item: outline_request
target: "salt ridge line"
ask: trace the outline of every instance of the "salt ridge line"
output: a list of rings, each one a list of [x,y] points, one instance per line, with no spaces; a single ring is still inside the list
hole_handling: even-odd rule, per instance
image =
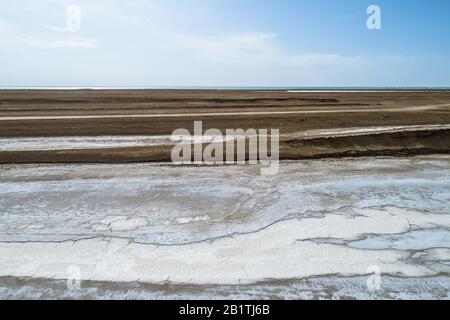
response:
[[[15,116],[0,117],[0,121],[31,120],[48,120],[71,119],[110,119],[117,118],[121,119],[130,118],[160,118],[183,117],[215,116],[228,116],[251,115],[266,115],[289,114],[309,114],[332,113],[346,113],[377,112],[382,110],[380,108],[366,109],[357,110],[353,109],[331,110],[313,110],[291,111],[242,112],[232,112],[210,113],[196,113],[184,114],[180,113],[176,114],[143,114],[121,115],[97,115],[75,116],[76,115],[68,116],[23,116],[19,117]],[[418,111],[431,110],[436,108],[450,106],[450,104],[442,104],[440,105],[433,105],[409,107],[399,107],[388,109],[382,109],[383,111],[390,112]]]
[[[177,137],[177,142],[172,141],[172,136],[168,135],[153,135],[143,136],[139,136],[74,136],[36,137],[14,138],[0,138],[0,151],[35,151],[64,150],[69,149],[73,150],[92,149],[103,149],[129,147],[145,147],[152,146],[175,145],[179,141],[187,143],[201,143],[196,137],[183,136]],[[205,143],[220,142],[237,139],[239,136],[203,136],[201,141]]]
[[[399,126],[390,126],[368,127],[339,128],[322,129],[314,130],[308,130],[301,132],[297,132],[284,135],[285,137],[294,138],[307,139],[323,137],[333,137],[350,136],[354,136],[372,134],[381,133],[415,131],[438,130],[446,129],[450,129],[450,123],[445,125],[421,125]]]
[[[62,150],[105,149],[127,147],[141,147],[171,145],[177,144],[171,140],[171,135],[163,135],[147,136],[143,136],[75,136],[37,137],[15,138],[0,138],[0,152],[23,151],[41,151]],[[290,138],[308,139],[323,137],[355,136],[387,132],[436,130],[445,129],[450,129],[450,124],[448,125],[404,126],[370,127],[364,128],[338,128],[318,130],[310,130],[289,134],[282,134],[281,137]],[[239,139],[239,136],[203,136],[203,143],[220,142]],[[179,139],[187,143],[201,143],[192,137],[179,137]]]

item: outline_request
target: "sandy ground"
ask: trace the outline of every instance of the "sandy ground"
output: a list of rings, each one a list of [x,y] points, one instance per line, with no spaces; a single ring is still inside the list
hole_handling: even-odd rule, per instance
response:
[[[207,297],[260,298],[449,298],[450,224],[449,190],[450,184],[450,158],[446,156],[424,156],[405,159],[391,158],[372,158],[283,162],[278,175],[270,177],[259,176],[258,166],[182,167],[160,164],[92,165],[1,165],[0,195],[0,297],[5,298],[41,297],[46,298],[114,298],[203,298]],[[80,271],[81,290],[68,290],[65,281],[75,267]],[[381,271],[381,286],[379,290],[370,290],[366,283],[374,270]]]

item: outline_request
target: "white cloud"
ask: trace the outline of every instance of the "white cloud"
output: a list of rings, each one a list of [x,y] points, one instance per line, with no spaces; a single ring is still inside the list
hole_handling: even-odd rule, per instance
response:
[[[352,63],[363,64],[369,62],[365,59],[357,56],[344,56],[336,54],[324,53],[316,53],[296,54],[292,55],[283,53],[275,44],[277,36],[275,33],[265,33],[253,32],[228,35],[214,36],[205,36],[187,35],[175,37],[174,43],[182,48],[189,50],[200,59],[215,62],[228,62],[241,64],[262,65],[266,65],[270,64],[275,66],[294,67],[334,66]]]
[[[47,29],[51,31],[58,32],[63,32],[61,33],[69,32],[69,30],[65,27],[48,26],[47,25]]]
[[[175,45],[179,46],[184,49],[190,50],[200,58],[214,61],[231,60],[235,61],[238,60],[246,60],[254,58],[256,56],[261,57],[261,54],[266,55],[273,54],[275,49],[271,41],[277,36],[273,33],[262,33],[254,32],[252,33],[244,33],[231,35],[211,36],[186,35],[180,36],[175,36],[174,41]]]
[[[96,40],[79,37],[72,37],[66,36],[61,38],[61,36],[57,37],[51,36],[32,35],[21,31],[18,25],[0,20],[0,47],[12,50],[25,47],[38,48],[93,48],[100,47]]]
[[[95,40],[86,39],[77,37],[78,38],[72,38],[57,40],[42,40],[30,37],[26,39],[26,44],[31,47],[36,48],[94,48],[99,47]]]

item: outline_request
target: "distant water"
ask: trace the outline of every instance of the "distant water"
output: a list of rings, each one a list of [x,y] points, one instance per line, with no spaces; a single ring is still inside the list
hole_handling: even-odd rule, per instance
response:
[[[450,91],[450,87],[268,87],[234,86],[0,86],[0,90],[82,90],[158,90],[207,90],[232,91],[236,90],[251,91],[272,91],[301,92],[387,92],[420,92],[443,91]]]

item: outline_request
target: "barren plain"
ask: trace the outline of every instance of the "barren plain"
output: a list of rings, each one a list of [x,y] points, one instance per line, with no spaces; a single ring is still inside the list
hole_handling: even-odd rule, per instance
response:
[[[0,298],[93,299],[450,299],[450,91],[327,92],[151,90],[1,90],[0,96]],[[180,166],[170,163],[171,133],[178,128],[192,129],[194,121],[202,120],[204,129],[280,129],[280,171],[275,176],[260,176],[259,165],[197,166]]]

